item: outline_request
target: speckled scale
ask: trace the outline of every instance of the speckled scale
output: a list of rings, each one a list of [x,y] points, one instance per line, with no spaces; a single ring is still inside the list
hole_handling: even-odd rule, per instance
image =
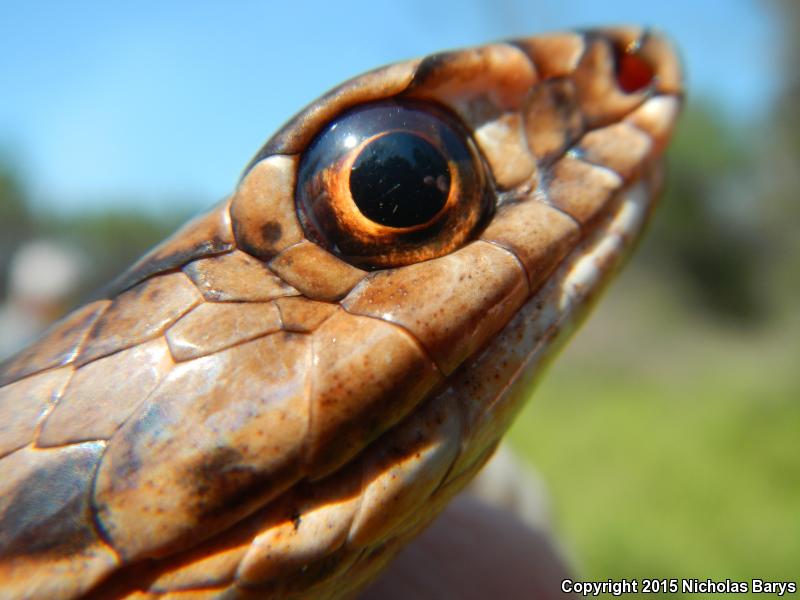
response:
[[[580,236],[580,229],[575,220],[563,212],[545,203],[530,201],[519,205],[500,207],[493,220],[481,235],[481,239],[496,244],[509,250],[521,263],[528,278],[529,290],[536,291],[548,276],[575,244]]]
[[[585,225],[601,213],[614,198],[616,192],[622,188],[623,181],[620,175],[609,169],[588,162],[567,154],[552,166],[552,181],[547,191],[548,202],[574,219],[581,225]]]
[[[99,523],[117,551],[128,560],[182,550],[221,531],[276,496],[302,476],[303,454],[309,429],[308,398],[307,393],[311,352],[308,336],[278,332],[214,354],[177,365],[136,413],[112,436],[97,475],[95,495]]]
[[[273,274],[263,262],[241,251],[233,252],[193,261],[182,269],[197,287],[207,302],[265,302],[283,296],[299,295],[299,292],[280,278]]]
[[[278,155],[267,157],[253,165],[240,184],[231,205],[231,215],[237,243],[242,250],[267,261],[287,248],[302,241],[304,237],[294,206],[294,188],[299,157]]]
[[[432,357],[445,375],[449,375],[463,359],[486,341],[496,330],[497,324],[504,322],[503,314],[512,315],[528,295],[528,286],[523,268],[512,254],[500,248],[479,241],[471,244],[449,255],[423,263],[376,273],[366,280],[343,301],[343,306],[350,312],[384,319],[396,323],[412,333]],[[495,313],[487,318],[487,309]]]
[[[366,276],[366,272],[343,261],[313,242],[303,241],[284,250],[269,262],[269,266],[280,278],[297,288],[308,299],[332,302],[341,299],[362,279]]]
[[[148,252],[109,286],[108,294],[115,295],[128,289],[148,278],[181,267],[191,260],[227,252],[233,248],[234,240],[229,209],[230,199],[210,211],[191,220],[163,242]]]
[[[93,523],[90,502],[93,476],[104,449],[103,442],[89,442],[56,449],[24,448],[0,460],[0,478],[3,488],[0,498],[0,579],[5,597],[71,598],[87,590],[118,564],[118,557],[100,536]]]
[[[532,154],[542,163],[548,163],[559,157],[581,136],[585,129],[582,113],[578,104],[576,87],[569,78],[555,78],[542,81],[540,85],[536,86],[526,100],[522,113],[524,130],[527,142]]]
[[[83,365],[75,371],[63,391],[54,401],[52,410],[43,418],[36,444],[41,447],[58,446],[93,440],[108,440],[155,388],[171,369],[174,363],[164,339],[160,337],[150,341]]]
[[[150,278],[115,297],[105,311],[94,323],[76,359],[76,365],[86,364],[92,361],[157,337],[182,316],[203,301],[201,294],[189,278],[180,271]]]
[[[276,300],[275,304],[280,312],[281,322],[284,330],[305,333],[313,331],[325,320],[335,312],[337,307],[335,304],[311,300],[304,297],[284,297]]]
[[[208,302],[199,305],[179,320],[166,331],[166,338],[172,355],[176,361],[185,361],[210,354],[280,330],[281,326],[281,318],[277,305],[273,302],[213,303]]]
[[[336,598],[352,596],[463,487],[489,457],[518,408],[526,386],[588,308],[642,230],[661,180],[658,162],[681,106],[678,60],[663,37],[634,27],[543,36],[432,56],[379,69],[340,86],[297,115],[259,151],[231,197],[153,249],[110,286],[107,298],[78,309],[0,369],[0,574],[4,598]],[[387,99],[435,105],[452,113],[475,144],[486,167],[493,207],[472,240],[448,255],[407,266],[368,272],[347,263],[303,228],[294,203],[298,164],[316,134],[350,107]],[[614,56],[631,47],[653,68],[654,80],[629,94],[617,86]]]
[[[344,311],[340,311],[326,320],[313,334],[314,371],[312,382],[310,434],[307,447],[310,476],[315,478],[328,473],[343,464],[412,410],[443,376],[414,338],[404,330],[384,320],[351,315]]]
[[[31,374],[72,363],[81,350],[90,331],[95,322],[107,309],[110,303],[107,299],[84,305],[53,325],[37,340],[18,354],[0,365],[0,386],[16,381]]]
[[[32,443],[35,438],[37,427],[42,417],[58,399],[73,372],[72,368],[66,367],[33,375],[0,388],[0,458]]]

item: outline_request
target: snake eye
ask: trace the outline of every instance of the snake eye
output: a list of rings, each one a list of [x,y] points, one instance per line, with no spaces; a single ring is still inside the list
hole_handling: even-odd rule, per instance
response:
[[[311,144],[301,159],[296,195],[299,218],[308,236],[348,261],[363,267],[387,267],[413,263],[443,255],[459,247],[473,235],[489,209],[487,189],[482,163],[473,143],[453,118],[435,106],[389,102],[382,102],[355,109],[344,114],[327,126]]]

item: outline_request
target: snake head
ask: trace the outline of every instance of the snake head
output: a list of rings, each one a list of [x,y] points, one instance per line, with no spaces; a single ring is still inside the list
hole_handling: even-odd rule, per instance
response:
[[[542,367],[574,327],[636,241],[651,211],[661,182],[660,159],[681,106],[682,92],[679,62],[663,36],[645,29],[618,28],[543,36],[440,54],[379,69],[345,83],[300,112],[258,151],[231,197],[147,254],[111,286],[106,298],[81,307],[0,370],[0,416],[13,423],[0,438],[0,575],[15,590],[34,589],[34,596],[76,597],[93,589],[98,596],[195,591],[227,597],[284,597],[291,593],[342,596],[357,591],[466,484],[491,454]]]

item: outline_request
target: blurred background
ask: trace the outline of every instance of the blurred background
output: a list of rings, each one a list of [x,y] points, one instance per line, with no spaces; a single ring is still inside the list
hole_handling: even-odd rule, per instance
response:
[[[669,3],[505,0],[394,3],[137,2],[134,6],[100,2],[5,2],[0,9],[0,313],[0,356],[9,354],[41,327],[110,279],[189,216],[213,204],[233,189],[240,171],[264,140],[298,109],[344,79],[381,64],[450,48],[556,29],[615,23],[645,23],[668,32],[683,52],[688,78],[689,103],[669,154],[670,176],[662,206],[640,251],[541,384],[510,435],[514,447],[539,470],[550,491],[555,529],[582,576],[597,579],[628,577],[797,580],[800,553],[800,159],[800,2],[675,0]]]

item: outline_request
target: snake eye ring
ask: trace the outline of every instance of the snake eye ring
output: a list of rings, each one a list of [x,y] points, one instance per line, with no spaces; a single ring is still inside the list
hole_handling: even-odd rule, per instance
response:
[[[372,104],[348,112],[333,121],[317,136],[301,159],[296,194],[298,215],[308,236],[349,262],[368,268],[399,266],[443,255],[459,247],[474,234],[489,209],[484,168],[474,144],[454,118],[438,107],[426,104],[389,101]]]

